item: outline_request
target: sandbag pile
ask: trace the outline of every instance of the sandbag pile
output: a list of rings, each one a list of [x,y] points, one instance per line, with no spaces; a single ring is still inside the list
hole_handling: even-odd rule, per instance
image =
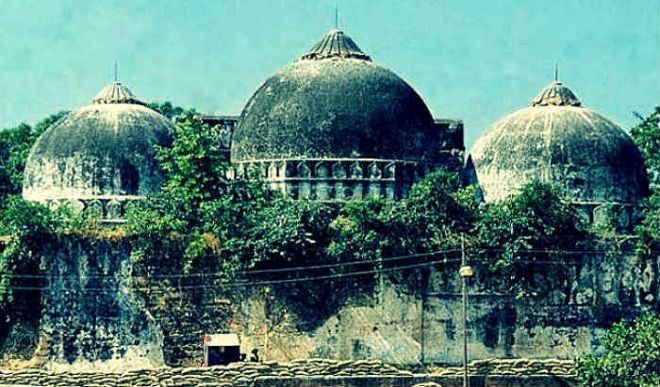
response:
[[[340,361],[324,359],[294,360],[289,363],[265,362],[247,362],[207,368],[166,368],[134,370],[123,372],[58,372],[36,369],[12,370],[0,371],[0,384],[9,384],[63,387],[72,385],[90,387],[159,386],[203,387],[218,386],[249,386],[260,380],[270,380],[298,378],[303,379],[322,377],[338,378],[347,377],[369,377],[380,376],[388,378],[417,378],[461,375],[462,367],[451,367],[431,369],[429,374],[417,374],[386,364],[379,360]],[[537,360],[527,359],[499,360],[474,361],[470,365],[470,374],[475,375],[528,376],[541,375],[566,376],[571,374],[572,362],[559,360]]]

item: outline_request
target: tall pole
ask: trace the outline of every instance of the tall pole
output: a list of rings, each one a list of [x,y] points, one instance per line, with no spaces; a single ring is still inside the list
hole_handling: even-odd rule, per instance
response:
[[[334,18],[335,25],[335,29],[339,29],[339,25],[338,6],[335,6],[335,20]]]
[[[423,365],[425,361],[425,354],[424,342],[425,340],[424,333],[425,323],[424,325],[425,313],[426,296],[427,290],[423,288],[421,297],[420,326],[420,363]]]
[[[459,275],[462,280],[462,311],[463,333],[463,387],[469,387],[468,366],[468,334],[467,321],[468,299],[467,281],[473,274],[472,268],[467,263],[465,252],[464,238],[462,236],[461,241],[461,266],[459,270]]]
[[[467,277],[462,277],[462,310],[463,328],[464,332],[463,337],[463,387],[469,387],[468,370],[468,348],[467,350],[468,342],[467,317],[467,304],[468,300],[467,289]],[[463,268],[466,264],[466,260],[464,248],[464,241],[462,238],[461,244],[462,264]]]

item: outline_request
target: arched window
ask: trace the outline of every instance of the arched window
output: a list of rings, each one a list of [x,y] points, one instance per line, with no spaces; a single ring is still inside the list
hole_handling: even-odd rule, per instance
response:
[[[134,195],[138,194],[139,186],[139,181],[140,179],[138,170],[134,166],[126,162],[121,166],[120,173],[121,189],[124,194]]]

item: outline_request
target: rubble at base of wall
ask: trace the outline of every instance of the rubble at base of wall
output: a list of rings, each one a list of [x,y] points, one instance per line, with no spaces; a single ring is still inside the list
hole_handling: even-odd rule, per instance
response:
[[[166,368],[134,370],[123,372],[56,372],[40,369],[0,370],[0,385],[61,386],[84,386],[88,387],[113,386],[259,386],[291,387],[300,385],[324,387],[337,386],[371,387],[380,386],[403,387],[418,385],[452,387],[461,385],[462,367],[433,368],[424,373],[415,373],[375,360],[340,361],[322,359],[295,360],[289,363],[263,362],[258,363],[246,362],[208,368]],[[561,387],[572,386],[572,361],[552,360],[513,359],[509,360],[489,360],[470,363],[471,382],[472,387]]]

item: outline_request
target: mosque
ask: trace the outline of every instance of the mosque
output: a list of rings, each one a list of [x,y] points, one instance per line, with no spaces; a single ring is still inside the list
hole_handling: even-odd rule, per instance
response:
[[[556,80],[543,88],[528,107],[512,113],[491,126],[476,143],[466,164],[462,121],[434,118],[423,100],[411,86],[393,72],[378,65],[342,30],[332,29],[296,60],[265,81],[250,98],[239,117],[203,116],[210,125],[221,124],[227,131],[223,142],[238,173],[250,168],[260,170],[271,186],[293,197],[321,200],[343,200],[373,195],[396,199],[405,196],[412,183],[439,166],[453,171],[462,171],[476,179],[487,201],[500,200],[514,193],[527,181],[538,179],[563,186],[577,205],[587,208],[591,220],[603,203],[621,207],[622,222],[629,224],[632,210],[648,193],[648,181],[641,154],[629,137],[618,125],[585,107],[568,87]],[[26,200],[53,203],[70,202],[76,208],[93,211],[109,221],[121,220],[125,203],[158,190],[163,177],[155,161],[153,145],[168,146],[171,122],[146,106],[123,83],[113,82],[102,89],[88,105],[75,110],[45,132],[33,147],[26,165],[23,194]]]
[[[257,169],[272,187],[295,198],[332,201],[375,196],[397,199],[405,197],[412,184],[439,167],[458,172],[479,186],[487,203],[501,200],[515,193],[527,182],[537,179],[564,187],[570,200],[592,221],[613,213],[624,229],[632,224],[640,201],[648,195],[648,179],[641,154],[629,136],[618,125],[586,107],[567,86],[555,80],[541,90],[528,106],[508,115],[492,125],[466,155],[461,120],[433,117],[419,94],[399,76],[377,64],[343,31],[333,29],[293,62],[265,81],[250,98],[239,116],[202,116],[208,125],[220,125],[226,135],[222,143],[237,174]],[[68,202],[81,211],[92,211],[107,222],[122,222],[126,204],[158,190],[164,177],[156,162],[153,145],[168,146],[173,123],[148,107],[123,84],[115,81],[101,90],[88,105],[74,110],[43,133],[34,146],[26,164],[23,191],[24,199],[55,205]],[[470,343],[474,357],[572,357],[598,347],[598,334],[612,318],[634,312],[644,302],[656,305],[660,296],[653,272],[658,263],[598,256],[585,258],[582,268],[573,271],[565,286],[547,297],[558,302],[542,310],[526,305],[513,308],[513,301],[485,297],[472,305],[476,328]],[[461,357],[454,349],[461,338],[455,331],[460,304],[452,298],[432,300],[384,291],[382,305],[347,305],[315,332],[287,330],[282,339],[292,350],[285,357],[378,358],[395,362],[416,362],[420,357],[438,361],[455,361]],[[267,300],[236,301],[243,316],[236,324],[247,344],[261,342]],[[443,294],[457,291],[457,280],[434,270],[430,277],[427,291]],[[73,303],[81,303],[86,296],[63,284]],[[58,310],[51,317],[70,327],[71,317]],[[87,266],[63,262],[63,270],[86,270]],[[268,358],[284,357],[273,351]]]

